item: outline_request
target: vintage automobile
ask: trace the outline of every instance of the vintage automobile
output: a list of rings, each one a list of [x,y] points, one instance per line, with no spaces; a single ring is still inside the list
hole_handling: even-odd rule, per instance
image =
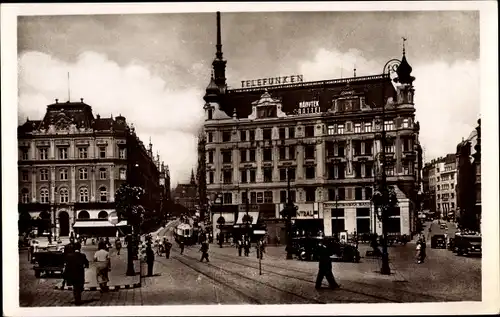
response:
[[[454,250],[457,255],[463,255],[467,256],[473,254],[482,255],[482,239],[480,235],[456,235],[454,243]]]
[[[360,254],[356,246],[348,243],[341,243],[333,238],[325,237],[304,237],[300,238],[295,238],[292,242],[292,248],[294,253],[300,260],[307,261],[317,261],[319,258],[319,243],[323,244],[331,251],[332,257],[331,255],[332,260],[347,262],[359,262],[360,258]]]
[[[37,251],[33,255],[33,262],[34,264],[33,268],[35,272],[35,277],[39,278],[42,274],[48,275],[52,275],[58,271],[62,275],[64,268],[64,250],[61,246],[53,245],[48,245],[50,246],[39,247]]]
[[[436,234],[431,237],[431,248],[441,248],[446,249],[446,242],[445,235],[443,234]]]

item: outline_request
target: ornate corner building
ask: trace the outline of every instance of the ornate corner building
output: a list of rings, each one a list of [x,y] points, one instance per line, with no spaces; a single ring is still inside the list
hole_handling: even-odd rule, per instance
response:
[[[125,117],[121,116],[106,118],[94,117],[91,106],[82,101],[61,103],[57,102],[48,106],[43,120],[28,120],[18,127],[18,140],[19,158],[18,162],[19,180],[19,213],[28,213],[37,223],[39,234],[51,231],[58,236],[68,236],[77,221],[106,220],[111,212],[115,211],[115,192],[123,182],[144,187],[146,193],[142,201],[147,214],[146,219],[155,217],[161,208],[162,184],[169,183],[168,167],[161,163],[158,155],[154,157],[151,142],[147,150],[135,132],[135,128],[127,123]]]
[[[298,207],[298,214],[294,221],[296,228],[303,228],[311,234],[322,232],[327,236],[343,231],[363,233],[382,231],[371,201],[375,184],[381,173],[381,132],[383,127],[386,132],[385,152],[386,158],[385,170],[389,184],[395,185],[400,205],[391,214],[388,224],[388,233],[410,234],[415,228],[417,194],[420,190],[422,163],[422,153],[419,141],[419,124],[415,119],[414,95],[412,70],[404,54],[398,68],[391,73],[302,83],[302,75],[258,80],[257,87],[227,89],[225,73],[226,62],[223,58],[221,40],[220,16],[218,12],[216,56],[213,62],[213,72],[204,97],[205,120],[204,124],[207,192],[212,206],[216,195],[222,198],[222,204],[234,206],[236,211],[247,202],[258,207],[258,218],[266,223],[269,236],[277,236],[284,240],[284,223],[279,214],[287,199],[287,169],[291,179],[291,198]],[[226,211],[225,215],[214,212],[212,219],[215,228],[216,218],[223,216],[227,225],[242,217]],[[253,84],[243,81],[242,86]]]

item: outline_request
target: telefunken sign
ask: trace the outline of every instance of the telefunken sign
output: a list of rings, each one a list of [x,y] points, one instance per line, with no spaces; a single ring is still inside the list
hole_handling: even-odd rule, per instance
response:
[[[303,75],[291,75],[289,76],[275,77],[250,80],[245,80],[241,81],[242,88],[259,87],[264,86],[275,85],[295,83],[299,83],[303,82]]]

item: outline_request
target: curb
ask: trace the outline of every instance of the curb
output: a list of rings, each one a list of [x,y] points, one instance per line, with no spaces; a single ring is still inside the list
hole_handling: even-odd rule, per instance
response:
[[[123,289],[129,289],[140,288],[142,285],[141,280],[139,283],[129,284],[119,285],[109,286],[109,290],[112,291],[117,291]],[[55,286],[56,291],[57,290],[73,290],[73,286],[64,286],[66,287],[59,286]],[[97,291],[101,289],[97,286],[92,286],[90,287],[86,287],[85,286],[84,291]]]

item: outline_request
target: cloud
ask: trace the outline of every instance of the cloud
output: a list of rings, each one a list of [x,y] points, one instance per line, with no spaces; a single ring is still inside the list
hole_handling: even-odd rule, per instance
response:
[[[476,125],[480,110],[479,75],[480,69],[478,60],[458,60],[452,63],[437,61],[419,64],[412,64],[411,58],[407,58],[414,69],[412,74],[417,78],[414,83],[415,91],[415,98],[416,118],[420,123],[420,141],[425,151],[425,161],[456,151],[456,146],[463,138],[467,138]],[[299,61],[296,66],[306,81],[321,80],[343,77],[351,77],[353,73],[353,65],[356,65],[358,76],[377,74],[381,73],[383,65],[378,62],[366,59],[360,51],[352,49],[346,52],[319,48],[311,60]]]
[[[197,131],[203,122],[203,91],[192,87],[179,88],[172,82],[182,80],[173,77],[166,80],[155,75],[151,66],[135,61],[123,66],[111,60],[105,55],[90,51],[81,53],[73,64],[54,58],[47,54],[34,51],[22,53],[19,59],[19,104],[18,119],[21,124],[28,117],[32,119],[42,119],[47,105],[53,103],[55,98],[65,102],[68,95],[68,71],[70,75],[70,82],[71,101],[83,98],[86,103],[92,106],[94,114],[98,113],[103,117],[120,114],[126,117],[128,122],[133,122],[139,135],[144,143],[148,143],[151,135],[154,151],[159,151],[161,158],[170,167],[172,184],[189,180],[190,173],[197,161],[196,142]],[[199,63],[187,72],[201,71]]]

